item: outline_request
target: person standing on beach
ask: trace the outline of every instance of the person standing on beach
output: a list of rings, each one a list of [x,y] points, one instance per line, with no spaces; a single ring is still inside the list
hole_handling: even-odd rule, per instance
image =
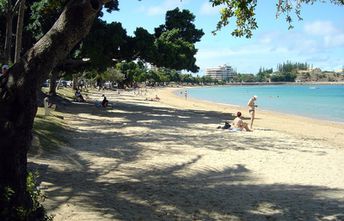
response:
[[[184,93],[185,95],[185,100],[187,100],[187,89],[186,88]]]
[[[257,101],[257,97],[255,94],[248,102],[248,104],[247,104],[249,108],[249,113],[251,117],[250,125],[250,129],[254,128],[253,127],[253,123],[255,116],[255,108],[258,106],[256,105],[255,104],[256,99]]]

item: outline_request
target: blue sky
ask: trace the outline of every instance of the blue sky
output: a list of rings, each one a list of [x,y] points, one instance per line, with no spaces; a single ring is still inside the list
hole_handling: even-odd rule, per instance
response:
[[[219,8],[213,8],[207,0],[126,0],[122,0],[119,5],[120,10],[110,14],[105,13],[103,19],[109,22],[115,21],[121,22],[128,35],[132,35],[136,27],[143,27],[153,34],[154,28],[165,22],[165,14],[167,10],[171,10],[177,7],[190,10],[196,17],[195,22],[196,27],[203,30],[205,34],[196,45],[198,52],[196,56],[197,64],[200,68],[200,76],[204,73],[205,68],[228,64],[235,68],[239,73],[257,73],[260,67],[271,68],[276,68],[277,64],[282,63],[288,60],[294,62],[306,62],[324,70],[332,70],[341,69],[344,65],[344,7],[326,3],[317,3],[313,5],[303,5],[302,10],[303,21],[293,21],[294,29],[288,31],[288,25],[285,21],[283,15],[276,20],[276,1],[258,0],[256,15],[259,28],[254,31],[254,35],[251,39],[241,38],[236,38],[230,35],[232,29],[230,25],[223,29],[215,36],[210,32],[214,30],[219,17]]]

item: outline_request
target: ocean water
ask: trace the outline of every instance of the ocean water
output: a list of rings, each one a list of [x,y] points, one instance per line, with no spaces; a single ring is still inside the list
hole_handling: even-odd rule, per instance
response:
[[[257,112],[258,114],[259,109],[268,110],[320,119],[340,122],[344,123],[344,85],[269,85],[267,86],[231,86],[194,88],[188,89],[188,96],[190,96],[197,99],[210,101],[218,103],[237,105],[243,107],[247,107],[248,100],[254,95],[258,96],[256,103],[258,105]]]

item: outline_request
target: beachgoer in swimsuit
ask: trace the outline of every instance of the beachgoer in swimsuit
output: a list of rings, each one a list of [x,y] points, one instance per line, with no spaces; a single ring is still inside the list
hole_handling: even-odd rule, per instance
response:
[[[250,129],[254,128],[253,127],[253,123],[255,116],[255,108],[258,106],[256,105],[255,104],[256,99],[257,101],[257,97],[255,94],[248,102],[248,104],[247,104],[249,108],[249,113],[251,117],[250,125]]]
[[[237,116],[236,114],[237,117],[233,120],[232,125],[234,130],[236,129],[242,131],[244,128],[247,131],[251,131],[248,127],[247,123],[243,122],[243,120],[241,118],[242,114],[241,112],[237,112]]]

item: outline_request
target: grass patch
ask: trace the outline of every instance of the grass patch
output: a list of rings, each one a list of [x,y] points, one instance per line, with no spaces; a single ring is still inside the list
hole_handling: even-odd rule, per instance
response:
[[[58,93],[56,94],[62,97],[65,98],[72,100],[75,98],[75,92],[72,88],[68,87],[63,87],[61,88],[56,91]]]
[[[75,90],[74,90],[70,87],[60,87],[56,92],[58,96],[65,98],[69,100],[74,100],[75,96]],[[83,88],[81,94],[87,97],[89,93],[88,89]],[[42,87],[42,91],[47,94],[48,94],[49,90],[49,88],[47,87]]]
[[[75,96],[74,95],[75,91],[73,91],[73,89],[69,87],[63,87],[59,88],[56,92],[58,96],[71,100],[73,100]],[[46,94],[48,94],[49,90],[49,87],[42,87],[41,90]]]
[[[30,149],[30,154],[36,155],[44,153],[52,153],[57,150],[62,146],[65,146],[68,142],[66,135],[69,131],[66,126],[63,120],[59,117],[53,115],[51,116],[44,116],[44,108],[38,108],[37,114],[35,118],[33,130],[34,137],[31,150]]]

